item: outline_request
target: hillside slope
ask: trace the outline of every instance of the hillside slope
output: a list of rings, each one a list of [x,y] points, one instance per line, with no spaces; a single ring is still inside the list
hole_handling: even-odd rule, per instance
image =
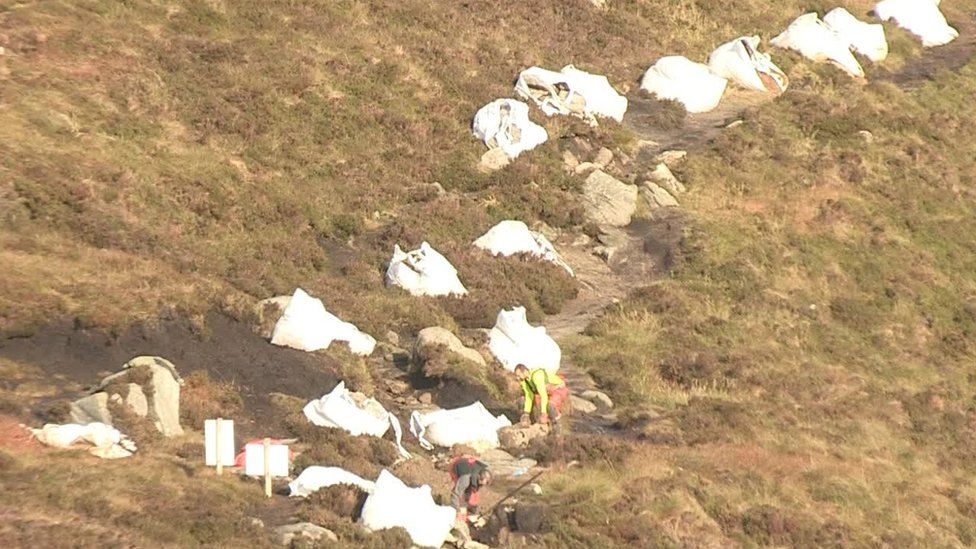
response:
[[[458,253],[495,221],[515,216],[561,228],[580,223],[576,180],[562,173],[557,147],[549,145],[502,173],[484,176],[474,169],[483,147],[469,136],[470,119],[481,104],[509,94],[517,71],[534,64],[556,68],[570,63],[606,75],[623,91],[633,91],[642,71],[658,56],[678,52],[701,59],[719,42],[746,33],[772,34],[801,10],[801,2],[784,2],[770,15],[760,2],[745,2],[731,10],[717,2],[621,3],[602,13],[583,0],[528,5],[517,2],[469,2],[456,6],[433,2],[202,2],[122,3],[109,1],[8,3],[3,10],[3,104],[0,143],[3,160],[0,201],[4,263],[11,266],[0,290],[0,329],[19,329],[58,316],[77,317],[83,325],[119,326],[175,305],[193,315],[218,307],[233,311],[301,285],[312,292],[337,296],[333,307],[376,329],[421,327],[433,318],[444,321],[443,306],[403,299],[382,289],[380,275],[396,241],[415,247],[425,238],[440,249]],[[598,145],[627,142],[614,128],[602,128],[593,137]],[[554,134],[594,133],[577,124],[552,120]],[[467,193],[449,200],[432,200],[428,184]],[[478,280],[476,297],[487,299],[500,288]],[[494,268],[482,261],[469,270],[485,272]],[[863,12],[868,3],[848,3]]]
[[[256,485],[215,477],[196,462],[198,432],[176,441],[151,440],[132,462],[94,463],[75,454],[47,453],[5,434],[18,420],[36,424],[51,416],[48,408],[133,352],[173,353],[194,376],[183,405],[198,419],[219,413],[257,418],[275,414],[274,429],[308,439],[308,460],[331,460],[367,476],[394,462],[377,443],[313,432],[294,408],[339,378],[398,407],[376,364],[336,351],[302,357],[261,347],[255,303],[301,287],[323,298],[330,310],[379,337],[391,330],[406,348],[421,327],[486,328],[501,306],[526,305],[533,320],[602,301],[574,300],[582,283],[554,266],[475,253],[469,243],[499,220],[517,217],[571,242],[589,232],[580,204],[580,177],[565,172],[562,153],[582,143],[634,158],[633,176],[643,178],[640,125],[533,119],[544,123],[552,140],[492,175],[476,170],[484,146],[469,135],[470,118],[482,103],[509,95],[516,72],[533,64],[555,69],[567,64],[604,74],[633,101],[641,72],[661,55],[682,54],[700,60],[716,45],[743,34],[774,35],[802,11],[843,5],[862,17],[873,2],[718,1],[611,1],[604,11],[584,0],[435,2],[211,1],[120,2],[109,0],[0,2],[0,335],[0,487],[0,538],[12,544],[178,546],[264,544],[262,532],[247,518],[327,520],[346,546],[398,547],[403,537],[366,536],[348,520],[281,497],[266,505]],[[553,518],[551,530],[530,539],[538,546],[966,546],[976,543],[976,485],[972,483],[976,404],[971,366],[976,358],[976,206],[974,1],[941,6],[963,37],[951,50],[923,50],[909,34],[886,23],[893,54],[882,66],[868,68],[867,84],[780,50],[773,54],[792,79],[788,93],[738,114],[743,123],[699,137],[675,172],[690,190],[681,199],[682,235],[656,280],[617,269],[614,290],[634,289],[580,334],[562,338],[564,353],[618,402],[619,429],[607,436],[570,437],[541,456],[550,469],[541,482]],[[383,287],[383,274],[394,244],[415,247],[426,239],[453,261],[472,294],[467,298],[417,298]],[[690,126],[679,121],[658,129],[678,136]],[[415,481],[434,482],[438,475],[425,470]]]

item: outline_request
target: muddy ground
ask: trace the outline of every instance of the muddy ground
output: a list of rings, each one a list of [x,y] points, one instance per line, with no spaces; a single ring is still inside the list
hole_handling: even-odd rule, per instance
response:
[[[239,391],[251,421],[261,421],[265,428],[263,432],[276,436],[286,436],[282,426],[276,421],[269,395],[276,392],[307,399],[318,398],[332,389],[337,382],[335,363],[328,356],[275,346],[252,331],[250,326],[222,314],[212,313],[206,319],[203,331],[179,317],[164,318],[152,324],[137,324],[118,335],[76,327],[69,321],[61,321],[40,329],[31,335],[0,340],[0,357],[39,368],[59,391],[55,396],[33,403],[31,409],[37,420],[44,420],[45,412],[58,401],[82,396],[85,387],[97,384],[104,376],[116,371],[131,358],[141,355],[158,355],[170,360],[183,376],[203,369],[215,380],[233,384]],[[190,426],[198,430],[203,426]]]

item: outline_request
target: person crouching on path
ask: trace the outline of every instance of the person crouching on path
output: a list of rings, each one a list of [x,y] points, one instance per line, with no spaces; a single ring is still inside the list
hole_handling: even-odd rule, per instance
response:
[[[515,375],[519,382],[524,395],[523,412],[519,422],[523,426],[528,426],[531,421],[533,407],[538,410],[538,423],[545,424],[554,423],[559,420],[563,405],[569,396],[569,390],[566,384],[557,374],[548,372],[541,368],[530,370],[523,364],[518,364],[514,370]]]
[[[475,521],[480,497],[479,490],[491,482],[492,476],[488,465],[478,460],[474,457],[465,455],[455,458],[449,466],[449,473],[454,484],[451,494],[451,504],[457,511],[455,527],[462,535],[466,541],[470,541],[470,535],[467,523],[469,517]]]

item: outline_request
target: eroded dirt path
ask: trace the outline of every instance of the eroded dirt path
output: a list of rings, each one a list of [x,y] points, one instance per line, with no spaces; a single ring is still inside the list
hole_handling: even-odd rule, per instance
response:
[[[653,98],[642,96],[629,98],[630,103],[623,124],[636,133],[640,139],[655,143],[642,149],[642,155],[653,155],[666,150],[679,150],[694,151],[707,146],[709,142],[719,135],[724,128],[739,119],[744,111],[759,106],[775,99],[776,94],[736,89],[729,87],[720,104],[712,111],[695,114],[689,113],[678,127],[664,128],[656,124],[657,116],[653,115],[659,108],[660,102]]]
[[[598,239],[603,246],[611,248],[615,251],[608,262],[597,256],[592,243],[567,237],[557,240],[556,245],[563,257],[574,269],[580,288],[577,298],[566,305],[560,313],[546,317],[544,324],[552,337],[564,348],[569,339],[580,334],[611,305],[625,298],[635,290],[667,275],[678,250],[684,225],[684,217],[679,208],[657,209],[650,219],[637,219],[624,229],[608,229]],[[654,159],[658,153],[670,150],[698,151],[704,148],[747,109],[759,106],[775,98],[775,94],[730,89],[719,106],[711,112],[686,115],[680,126],[666,129],[656,126],[661,102],[649,97],[631,98],[624,124],[636,133],[639,139],[650,142],[642,147],[636,163],[638,168],[647,171],[656,163]],[[593,379],[565,352],[559,369],[574,393],[600,388]],[[608,432],[614,423],[611,417],[584,416],[577,414],[574,418],[574,425],[584,431]]]
[[[610,230],[600,238],[615,251],[608,262],[594,254],[592,245],[580,242],[557,241],[556,245],[567,262],[573,266],[580,288],[577,298],[566,305],[560,313],[546,318],[544,323],[550,335],[565,349],[567,340],[582,333],[590,323],[599,318],[609,305],[626,298],[632,291],[668,274],[682,237],[684,218],[679,209],[659,210],[655,218],[636,220],[627,228]],[[564,351],[559,371],[575,394],[590,389],[600,389],[592,377],[573,361],[573,357]],[[603,433],[612,431],[615,423],[613,416],[585,416],[577,413],[573,418],[575,428],[582,431]]]

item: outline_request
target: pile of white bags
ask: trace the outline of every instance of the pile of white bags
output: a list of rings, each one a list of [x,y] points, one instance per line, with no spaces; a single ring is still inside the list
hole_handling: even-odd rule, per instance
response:
[[[901,27],[921,38],[924,47],[933,47],[947,44],[958,37],[958,31],[949,25],[939,8],[940,0],[883,0],[874,6],[874,13],[883,21],[894,20]]]
[[[644,73],[640,87],[662,99],[674,100],[683,104],[687,111],[693,113],[707,112],[713,109],[719,104],[727,85],[726,79],[713,73],[708,66],[694,62],[682,56],[668,56],[660,59]]]
[[[416,546],[438,548],[443,545],[454,525],[456,512],[452,507],[437,505],[432,498],[430,486],[426,485],[416,488],[411,488],[384,469],[377,478],[373,491],[364,504],[361,516],[363,524],[370,532],[397,527],[405,528]]]
[[[559,73],[537,67],[532,67],[521,72],[514,87],[517,95],[529,101],[535,102],[548,117],[557,114],[570,114],[582,117],[595,124],[595,116],[607,117],[621,122],[628,106],[627,99],[613,88],[605,76],[591,74],[577,69],[571,65],[566,65]]]
[[[506,220],[498,223],[473,243],[477,247],[487,251],[494,255],[509,256],[521,253],[525,253],[555,263],[573,275],[572,269],[561,258],[550,241],[540,233],[530,230],[524,222],[512,220]]]
[[[850,49],[866,57],[874,63],[883,61],[888,55],[888,45],[886,40],[883,26],[879,24],[870,24],[859,20],[844,8],[838,7],[826,14],[823,20],[843,41],[847,43]]]
[[[303,470],[299,476],[289,483],[290,496],[307,497],[321,488],[341,484],[345,484],[358,487],[367,493],[373,493],[375,483],[364,479],[350,472],[338,467],[310,466]]]
[[[851,52],[849,43],[843,39],[829,26],[818,18],[816,13],[811,12],[800,16],[792,22],[785,31],[770,41],[773,46],[796,51],[808,59],[818,62],[831,61],[853,76],[858,77],[864,77],[864,72],[861,66]]]
[[[551,373],[558,372],[561,358],[561,351],[558,345],[547,333],[545,327],[533,327],[527,321],[525,307],[516,307],[508,311],[503,310],[499,312],[495,325],[490,332],[489,349],[507,371],[513,371],[518,364],[524,364],[530,369],[542,368]]]
[[[31,429],[33,436],[43,444],[59,448],[67,448],[80,443],[88,444],[92,446],[89,450],[91,454],[104,459],[112,459],[130,457],[136,449],[135,444],[115,428],[100,422],[94,422],[85,425],[77,424],[46,424],[40,429]]]
[[[708,66],[713,73],[747,89],[780,93],[786,90],[788,86],[788,77],[772,61],[769,55],[757,51],[761,40],[757,35],[749,37],[741,37],[720,46],[711,53],[708,59]]]
[[[389,428],[393,428],[398,451],[405,457],[410,456],[401,445],[402,431],[399,421],[394,415],[386,411],[379,402],[360,393],[351,392],[346,389],[344,382],[340,382],[331,392],[316,400],[310,401],[303,409],[304,414],[314,425],[342,429],[355,436],[364,435],[383,437]]]
[[[392,258],[386,274],[386,285],[400,287],[408,291],[411,295],[420,296],[424,295],[431,296],[464,295],[468,293],[458,278],[456,270],[450,262],[427,243],[423,242],[419,249],[406,253],[397,245],[394,250]]]
[[[424,449],[431,450],[436,445],[449,448],[456,444],[467,445],[480,452],[488,448],[497,448],[499,444],[497,430],[512,425],[505,415],[493,416],[480,401],[468,406],[454,409],[442,409],[425,412],[415,411],[410,416],[410,430],[417,438]]]
[[[355,325],[341,320],[327,311],[320,300],[312,297],[299,288],[294,293],[272,333],[271,343],[310,352],[327,348],[335,341],[344,341],[348,343],[352,352],[361,355],[368,355],[372,353],[376,344],[375,339],[359,330]]]
[[[543,127],[531,121],[528,116],[528,105],[520,101],[509,99],[498,99],[483,106],[475,115],[472,126],[473,135],[483,141],[489,149],[501,148],[509,158],[515,158],[523,152],[530,150],[548,140],[548,134]]]

